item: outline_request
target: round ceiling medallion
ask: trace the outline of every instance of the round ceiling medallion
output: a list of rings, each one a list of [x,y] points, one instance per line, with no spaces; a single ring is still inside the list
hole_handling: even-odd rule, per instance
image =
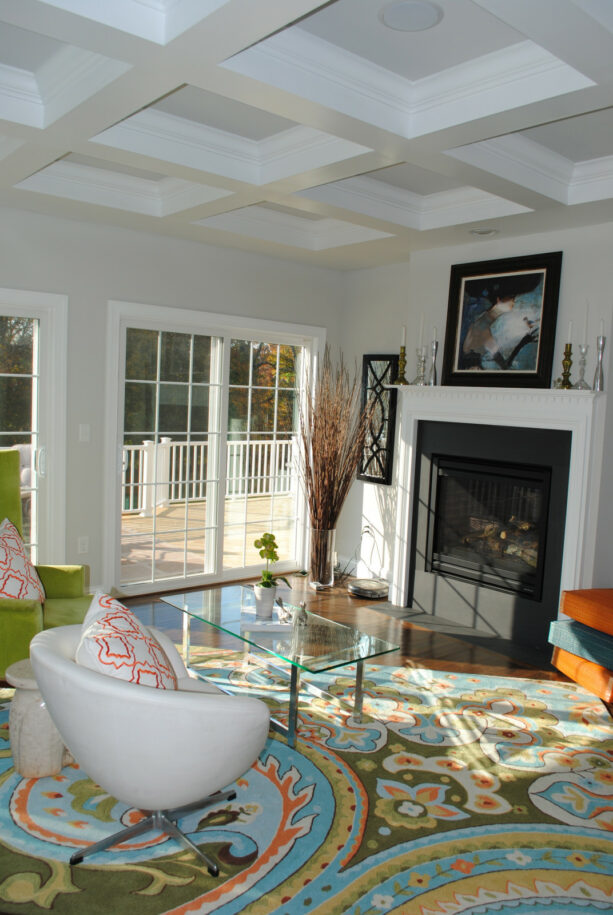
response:
[[[428,29],[438,24],[443,17],[443,11],[437,6],[427,0],[400,0],[385,7],[380,13],[380,18],[384,25],[394,30],[414,32]]]

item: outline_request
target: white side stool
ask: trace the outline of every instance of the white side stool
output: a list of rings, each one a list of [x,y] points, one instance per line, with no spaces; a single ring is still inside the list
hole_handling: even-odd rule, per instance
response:
[[[59,773],[63,764],[73,759],[65,748],[61,737],[52,720],[39,690],[29,658],[9,665],[5,673],[5,680],[16,689],[10,706],[9,719],[10,744],[15,768],[21,776],[36,778]]]

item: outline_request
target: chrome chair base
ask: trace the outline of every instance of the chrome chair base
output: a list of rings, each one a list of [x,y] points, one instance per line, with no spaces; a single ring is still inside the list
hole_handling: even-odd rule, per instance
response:
[[[192,851],[206,864],[209,874],[214,877],[218,877],[219,871],[218,865],[198,848],[176,825],[175,818],[189,811],[225,800],[233,800],[236,796],[236,792],[231,790],[212,795],[203,800],[187,806],[170,811],[155,811],[133,826],[125,828],[102,840],[74,853],[70,859],[70,864],[75,865],[81,863],[85,857],[104,850],[112,846],[126,841],[149,830],[155,830],[160,831],[173,838],[186,848]]]

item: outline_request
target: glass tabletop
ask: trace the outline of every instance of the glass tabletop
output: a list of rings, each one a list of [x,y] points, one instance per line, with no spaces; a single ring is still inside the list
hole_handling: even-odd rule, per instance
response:
[[[304,622],[294,619],[285,622],[280,619],[279,610],[275,606],[271,620],[256,619],[254,591],[251,587],[239,585],[232,585],[218,588],[167,595],[162,598],[164,602],[253,646],[276,656],[307,672],[322,672],[360,660],[364,660],[397,650],[399,646],[363,632],[352,626],[335,622],[308,611]],[[292,607],[283,597],[285,607]]]

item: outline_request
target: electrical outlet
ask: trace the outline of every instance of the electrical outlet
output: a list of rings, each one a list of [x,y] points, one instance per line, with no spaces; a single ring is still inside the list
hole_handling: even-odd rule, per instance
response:
[[[80,536],[77,541],[77,550],[78,554],[84,554],[88,553],[89,549],[89,536]]]

